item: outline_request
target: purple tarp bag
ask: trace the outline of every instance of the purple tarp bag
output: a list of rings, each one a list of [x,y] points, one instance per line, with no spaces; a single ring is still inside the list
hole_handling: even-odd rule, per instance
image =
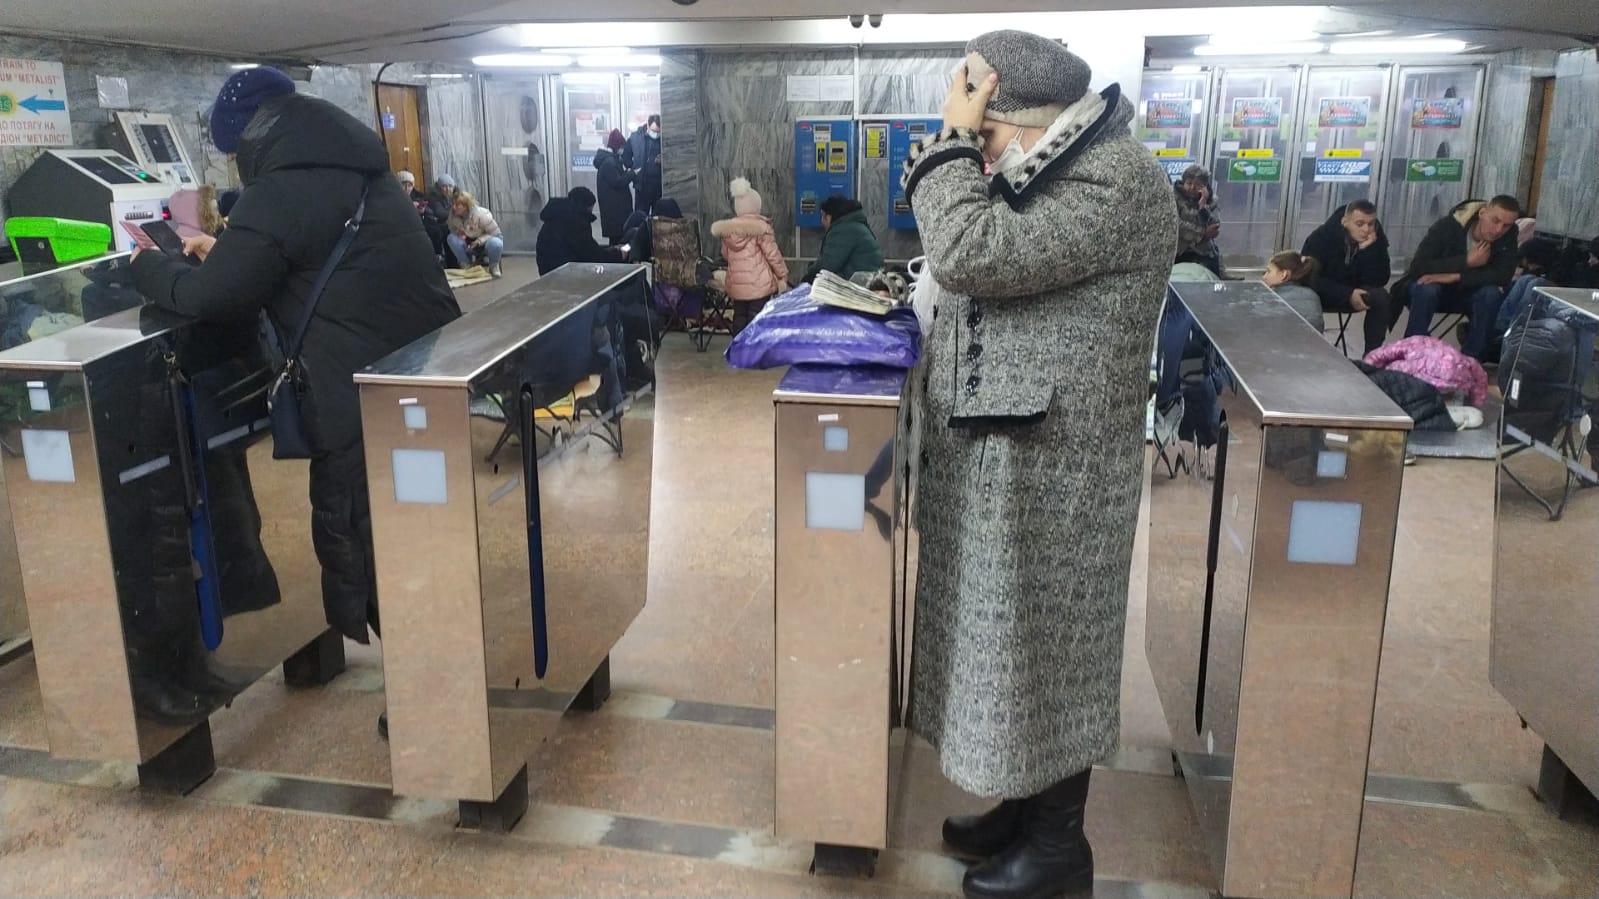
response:
[[[913,368],[920,355],[921,331],[913,309],[898,306],[882,317],[819,304],[810,299],[810,285],[803,284],[771,300],[763,310],[731,343],[724,355],[731,366],[744,369],[767,369],[799,364],[854,366],[876,365],[904,369]]]

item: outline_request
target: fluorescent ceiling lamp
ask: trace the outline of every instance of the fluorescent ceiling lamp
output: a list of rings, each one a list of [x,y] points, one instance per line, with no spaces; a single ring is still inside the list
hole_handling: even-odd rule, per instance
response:
[[[1193,48],[1193,54],[1197,56],[1264,55],[1306,55],[1322,53],[1327,46],[1320,42],[1293,42],[1291,43],[1262,43],[1232,46],[1203,45]]]
[[[1170,70],[1172,74],[1198,74],[1203,71],[1203,67],[1196,64],[1182,64],[1178,65],[1173,65]]]
[[[595,54],[578,57],[578,66],[590,68],[657,68],[662,64],[660,55],[644,54],[601,55]]]
[[[1331,45],[1330,52],[1334,54],[1349,55],[1419,54],[1434,53],[1442,54],[1459,53],[1467,47],[1466,41],[1454,39],[1399,39],[1388,40],[1339,41]]]
[[[466,77],[464,74],[442,73],[426,73],[422,77],[434,79],[460,79]]]
[[[573,61],[572,57],[567,55],[536,53],[511,53],[507,54],[494,54],[474,57],[472,61],[474,65],[486,67],[563,67],[571,65]]]
[[[259,67],[259,64],[251,63],[242,63],[238,64],[231,64],[230,68],[237,71],[247,70]]]

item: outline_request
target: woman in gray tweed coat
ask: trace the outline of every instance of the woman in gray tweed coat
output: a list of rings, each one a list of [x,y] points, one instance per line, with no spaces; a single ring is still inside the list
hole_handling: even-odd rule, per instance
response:
[[[1140,495],[1149,357],[1178,227],[1169,182],[1150,154],[1128,131],[1133,107],[1116,86],[1090,93],[1088,64],[1055,41],[1024,32],[1000,31],[974,39],[944,107],[945,128],[914,151],[903,178],[940,297],[928,346],[919,480],[920,564],[913,657],[911,727],[938,747],[945,776],[969,792],[1005,800],[986,815],[948,819],[943,838],[955,849],[987,860],[968,870],[964,885],[968,897],[1052,896],[1092,886],[1092,856],[1082,830],[1090,767],[1114,752],[1119,732],[1119,691],[1128,578]]]

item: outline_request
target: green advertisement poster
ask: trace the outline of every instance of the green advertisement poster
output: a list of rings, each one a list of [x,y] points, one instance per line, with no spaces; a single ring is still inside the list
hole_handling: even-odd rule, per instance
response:
[[[1461,182],[1463,178],[1464,159],[1411,159],[1406,169],[1406,182],[1438,183],[1443,182]]]
[[[1282,170],[1282,159],[1235,159],[1230,162],[1227,179],[1231,182],[1277,182],[1281,180]]]

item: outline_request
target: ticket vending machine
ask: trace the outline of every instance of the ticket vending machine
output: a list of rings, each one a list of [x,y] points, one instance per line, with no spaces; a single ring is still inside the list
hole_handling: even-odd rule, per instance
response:
[[[888,185],[888,208],[887,221],[890,229],[907,230],[916,230],[917,226],[909,201],[901,184],[901,175],[904,163],[908,160],[913,146],[942,128],[942,120],[937,118],[898,118],[890,121],[888,131],[888,156],[889,160]]]
[[[200,180],[183,144],[173,116],[168,114],[137,111],[116,111],[108,130],[108,145],[135,161],[143,171],[152,173],[163,182],[177,188],[197,188]]]
[[[819,228],[823,227],[820,206],[829,196],[838,195],[852,198],[856,197],[855,166],[855,124],[850,118],[817,118],[800,120],[795,123],[795,146],[796,226],[803,228]]]
[[[46,151],[20,176],[6,195],[7,214],[11,216],[54,218],[104,223],[111,228],[113,251],[132,251],[137,246],[121,223],[139,224],[163,219],[174,186],[115,151],[102,149],[51,149]]]

